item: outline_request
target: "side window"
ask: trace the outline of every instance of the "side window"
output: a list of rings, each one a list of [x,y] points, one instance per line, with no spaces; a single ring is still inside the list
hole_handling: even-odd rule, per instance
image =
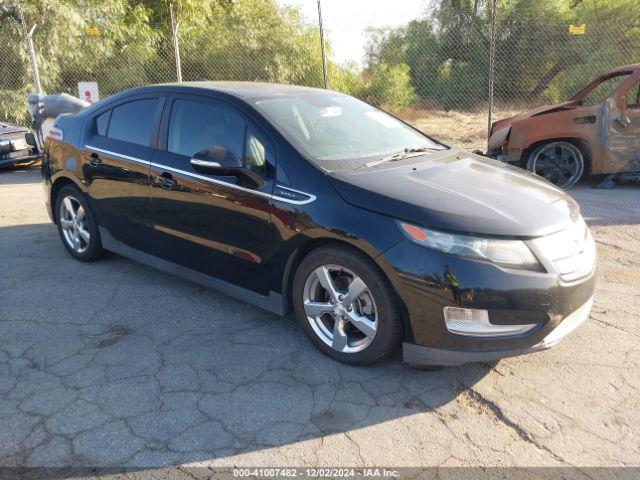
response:
[[[190,157],[204,149],[219,145],[225,145],[239,156],[243,155],[244,140],[246,127],[242,116],[231,107],[221,104],[216,104],[177,99],[173,103],[169,123],[167,147],[168,151]]]
[[[95,118],[95,132],[100,136],[107,136],[107,129],[111,112],[111,110],[108,110]]]
[[[158,102],[157,98],[130,101],[113,108],[108,130],[108,137],[114,139],[141,145],[148,145]]]

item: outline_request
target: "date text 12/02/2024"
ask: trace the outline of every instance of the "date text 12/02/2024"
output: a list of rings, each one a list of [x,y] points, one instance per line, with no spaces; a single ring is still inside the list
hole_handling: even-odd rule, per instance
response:
[[[352,477],[375,478],[398,478],[399,472],[395,470],[383,468],[306,468],[302,469],[292,468],[237,468],[233,470],[233,477],[246,477],[279,478],[277,477],[292,478],[302,477],[305,478],[343,478]]]

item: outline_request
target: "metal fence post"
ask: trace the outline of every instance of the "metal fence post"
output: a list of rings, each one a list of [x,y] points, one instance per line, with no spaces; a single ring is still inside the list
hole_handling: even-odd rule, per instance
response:
[[[27,45],[29,51],[30,59],[34,77],[34,80],[38,95],[42,93],[42,89],[38,66],[33,41],[33,34],[37,25],[34,24],[31,30],[27,31],[27,26],[24,14],[22,9],[19,5],[17,7],[19,14],[21,24],[25,35],[26,35]]]
[[[176,22],[174,16],[173,7],[171,3],[169,5],[171,25],[172,37],[173,44],[174,48],[174,52],[176,72],[177,80],[180,84],[182,82],[181,61],[180,57],[179,44],[178,34],[179,22]]]
[[[321,44],[323,75],[323,81],[324,89],[328,89],[327,72],[327,66],[325,48],[325,43],[323,25],[321,5],[321,0],[317,0],[318,12],[319,27]]]
[[[489,58],[488,87],[488,114],[487,137],[487,151],[489,148],[489,140],[492,122],[494,102],[494,90],[495,68],[496,33],[496,14],[497,0],[492,0],[491,13],[491,31],[490,35]]]

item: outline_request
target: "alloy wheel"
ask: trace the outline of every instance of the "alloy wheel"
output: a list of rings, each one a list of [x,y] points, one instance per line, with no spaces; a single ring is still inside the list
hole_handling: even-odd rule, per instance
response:
[[[568,188],[577,182],[582,175],[584,166],[582,152],[574,145],[567,142],[554,142],[540,148],[536,153],[531,166],[530,170],[546,179],[555,185],[561,188]]]
[[[90,236],[88,224],[88,218],[82,205],[74,196],[66,195],[60,204],[59,221],[65,241],[73,251],[80,254],[86,251],[90,243]]]
[[[339,265],[322,265],[314,270],[306,280],[303,292],[303,305],[307,320],[318,337],[327,345],[339,352],[348,353],[360,352],[368,347],[375,337],[378,329],[378,311],[375,300],[370,290],[363,280],[351,270]]]

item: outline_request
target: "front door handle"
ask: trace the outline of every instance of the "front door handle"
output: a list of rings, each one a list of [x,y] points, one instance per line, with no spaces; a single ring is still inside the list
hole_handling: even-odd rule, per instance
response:
[[[626,128],[630,126],[631,124],[631,119],[626,115],[624,115],[617,118],[616,117],[616,121],[621,127]]]

